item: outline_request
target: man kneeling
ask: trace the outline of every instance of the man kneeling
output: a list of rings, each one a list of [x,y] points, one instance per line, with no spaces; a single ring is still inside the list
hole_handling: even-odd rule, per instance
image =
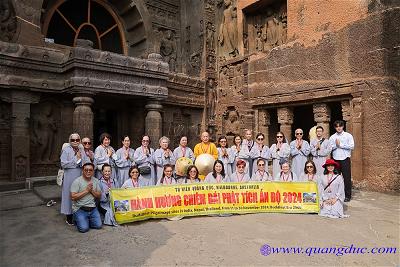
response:
[[[72,184],[70,189],[72,202],[73,217],[78,230],[78,231],[83,233],[89,231],[89,228],[100,229],[102,226],[102,224],[99,212],[96,207],[95,199],[99,199],[101,196],[101,191],[100,184],[97,178],[93,177],[94,171],[94,165],[91,163],[85,163],[83,166],[82,176],[78,177]]]

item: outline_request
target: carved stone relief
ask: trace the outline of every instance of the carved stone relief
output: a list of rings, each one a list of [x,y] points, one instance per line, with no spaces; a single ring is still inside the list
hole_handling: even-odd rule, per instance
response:
[[[32,114],[31,127],[32,131],[31,140],[31,161],[34,163],[51,163],[58,159],[58,155],[57,136],[59,125],[61,124],[60,117],[60,108],[56,106],[53,102],[46,101],[32,107]]]
[[[233,136],[241,133],[241,122],[239,114],[236,108],[232,106],[227,108],[223,115],[224,121],[223,120],[224,126],[224,131],[225,135],[229,136]]]
[[[245,19],[246,23],[244,27],[244,33],[246,33],[246,37],[249,41],[249,44],[244,44],[245,50],[248,46],[248,53],[261,52],[267,52],[274,48],[287,42],[287,5],[283,2],[276,1],[264,9],[260,9],[257,13],[246,13],[244,10]]]
[[[169,69],[174,72],[176,71],[177,51],[176,41],[174,37],[174,32],[170,30],[166,30],[163,32],[163,36],[160,42],[160,53],[163,57],[164,61],[168,63],[169,65]]]
[[[15,10],[13,4],[11,0],[4,0],[0,1],[0,40],[7,42],[13,41],[15,39],[18,25],[17,24],[17,20]]]
[[[219,46],[219,55],[231,57],[236,57],[238,54],[238,42],[237,19],[237,12],[236,3],[230,0],[224,0],[224,8],[222,17],[222,21],[219,30],[218,40]]]

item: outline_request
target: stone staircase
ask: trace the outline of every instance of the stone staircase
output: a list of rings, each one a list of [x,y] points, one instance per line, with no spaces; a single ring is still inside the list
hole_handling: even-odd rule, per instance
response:
[[[60,204],[61,196],[61,187],[56,184],[56,176],[46,176],[44,177],[35,177],[27,178],[25,182],[8,183],[0,185],[0,211],[10,210],[35,206],[44,205],[49,201],[53,200]]]

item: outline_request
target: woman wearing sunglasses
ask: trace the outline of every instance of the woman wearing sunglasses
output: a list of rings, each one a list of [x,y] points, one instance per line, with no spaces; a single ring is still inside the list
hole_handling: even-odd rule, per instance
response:
[[[256,161],[257,170],[254,173],[252,178],[252,181],[258,181],[262,182],[269,181],[273,181],[273,179],[269,172],[268,171],[268,166],[267,161],[261,158]]]
[[[295,140],[293,140],[290,144],[290,148],[292,159],[292,170],[296,175],[298,177],[302,174],[305,164],[305,163],[308,159],[308,155],[310,154],[310,147],[309,143],[305,140],[303,140],[303,130],[301,129],[296,129],[295,132]]]
[[[299,181],[306,182],[317,182],[318,180],[317,172],[316,167],[313,161],[312,160],[308,160],[305,164],[303,173],[301,175],[299,179]]]
[[[283,133],[281,132],[276,133],[276,138],[277,142],[270,147],[271,156],[273,163],[273,165],[272,176],[275,177],[280,174],[281,170],[281,168],[280,163],[281,159],[288,160],[288,159],[290,155],[290,146],[287,144],[286,139]]]
[[[73,225],[73,220],[72,203],[70,193],[71,185],[78,177],[82,175],[82,166],[91,160],[87,157],[81,144],[81,140],[79,134],[74,133],[69,136],[69,142],[62,151],[60,159],[61,167],[64,171],[64,175],[62,185],[61,208],[61,213],[66,215],[66,223],[69,225]]]
[[[236,171],[232,174],[230,178],[230,182],[248,182],[250,181],[250,177],[245,171],[247,162],[243,160],[238,160],[237,164],[236,165]]]
[[[271,157],[271,155],[270,150],[267,145],[264,145],[264,141],[265,137],[263,133],[258,133],[256,137],[256,143],[252,148],[250,152],[250,155],[253,160],[253,165],[251,173],[249,173],[250,177],[252,178],[255,173],[258,169],[258,165],[256,163],[259,159],[263,159],[266,164]],[[267,168],[268,166],[264,167]]]

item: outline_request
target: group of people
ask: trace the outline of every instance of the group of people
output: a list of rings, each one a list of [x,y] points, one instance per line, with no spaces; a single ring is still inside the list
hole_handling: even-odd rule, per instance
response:
[[[324,129],[320,126],[316,127],[316,138],[309,143],[303,139],[303,129],[295,129],[296,139],[288,144],[282,131],[277,133],[275,143],[269,147],[264,144],[265,135],[258,132],[254,142],[251,130],[245,130],[244,138],[235,135],[233,146],[228,147],[227,138],[223,136],[219,137],[217,146],[211,142],[208,132],[201,133],[201,142],[196,145],[192,151],[187,145],[188,141],[186,136],[181,136],[179,146],[173,150],[169,147],[170,139],[164,136],[159,139],[159,148],[155,150],[150,147],[150,138],[146,135],[142,137],[141,146],[136,149],[131,148],[129,135],[121,138],[121,147],[116,151],[110,146],[111,136],[104,132],[100,137],[100,144],[93,153],[91,149],[91,140],[86,137],[81,140],[78,133],[70,134],[69,143],[61,150],[61,166],[64,170],[61,212],[66,215],[66,222],[71,225],[75,224],[80,232],[85,232],[92,228],[101,228],[102,224],[117,225],[112,212],[109,195],[109,190],[113,188],[138,188],[148,186],[190,183],[255,182],[274,181],[293,182],[312,181],[318,184],[321,208],[320,215],[331,217],[344,217],[342,203],[351,199],[351,182],[350,159],[351,151],[354,147],[353,137],[343,130],[345,122],[337,120],[334,124],[336,131],[328,140],[324,138]],[[190,165],[185,174],[175,172],[174,167],[176,160],[182,157],[189,158],[194,162],[202,154],[211,154],[215,160],[212,171],[206,175],[200,175],[196,165]],[[272,173],[269,172],[268,163],[272,160]]]

